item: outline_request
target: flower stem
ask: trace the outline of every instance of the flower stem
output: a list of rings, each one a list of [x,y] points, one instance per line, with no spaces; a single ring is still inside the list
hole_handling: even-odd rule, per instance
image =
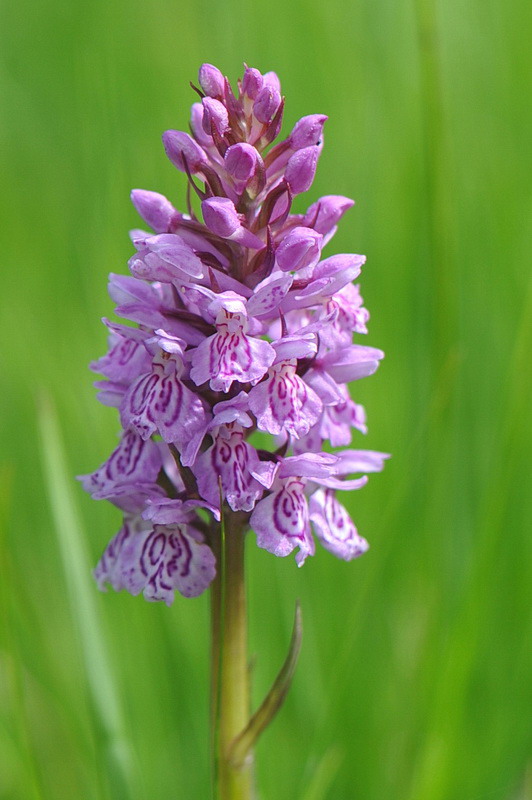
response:
[[[240,513],[227,512],[224,517],[217,556],[218,574],[212,588],[212,637],[211,714],[211,742],[216,800],[252,800],[252,757],[248,757],[242,765],[234,766],[229,759],[231,744],[247,725],[250,715],[250,693],[247,651],[247,628],[244,566],[245,517]]]

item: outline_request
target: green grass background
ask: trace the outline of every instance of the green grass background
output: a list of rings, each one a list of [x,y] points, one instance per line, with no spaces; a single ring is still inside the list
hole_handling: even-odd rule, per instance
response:
[[[87,363],[105,351],[105,331],[98,319],[113,309],[105,291],[108,271],[124,272],[131,249],[126,231],[139,223],[127,197],[133,186],[165,192],[182,207],[185,182],[165,158],[159,137],[164,129],[186,127],[198,65],[208,59],[235,80],[243,62],[279,73],[287,100],[285,131],[303,114],[321,112],[330,115],[317,180],[300,208],[327,192],[357,198],[328,252],[362,252],[369,256],[361,287],[372,317],[368,341],[388,353],[377,375],[353,387],[353,396],[368,407],[370,433],[355,444],[394,453],[384,472],[346,500],[372,550],[356,563],[343,564],[322,550],[301,569],[249,545],[249,584],[255,701],[259,702],[285,656],[295,599],[301,597],[305,629],[302,655],[290,699],[257,748],[258,776],[262,800],[530,800],[532,794],[531,584],[530,395],[531,312],[530,73],[528,50],[532,14],[529,0],[343,0],[263,3],[117,0],[21,0],[2,4],[0,33],[1,285],[0,730],[0,797],[4,800],[198,800],[208,797],[208,598],[177,600],[171,609],[119,594],[99,595],[89,571],[120,522],[117,510],[87,498],[71,476],[93,470],[110,452],[118,429],[115,412],[96,404]]]

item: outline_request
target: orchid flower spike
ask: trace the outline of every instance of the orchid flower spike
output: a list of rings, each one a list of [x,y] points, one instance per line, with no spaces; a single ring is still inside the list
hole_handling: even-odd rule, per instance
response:
[[[291,213],[292,198],[311,189],[323,145],[324,114],[305,115],[279,143],[273,143],[282,125],[284,102],[277,74],[247,67],[235,93],[219,68],[204,63],[199,71],[196,103],[192,104],[190,132],[167,130],[162,137],[167,157],[200,199],[195,213],[190,205],[181,213],[170,200],[155,191],[135,189],[130,197],[149,230],[132,231],[135,251],[129,260],[130,276],[111,275],[110,293],[125,324],[104,320],[109,332],[109,350],[90,367],[104,377],[97,383],[102,403],[116,407],[123,431],[110,457],[93,473],[79,477],[85,490],[96,499],[107,499],[123,512],[123,524],[107,547],[94,573],[98,584],[171,605],[176,591],[189,598],[206,590],[216,576],[221,516],[234,514],[255,532],[258,546],[281,558],[294,553],[298,566],[315,553],[317,543],[343,561],[360,557],[369,547],[335,493],[363,487],[369,473],[382,470],[387,454],[361,450],[326,450],[345,447],[367,431],[365,410],[351,398],[348,384],[374,373],[384,353],[361,343],[369,318],[356,280],[366,260],[358,254],[322,255],[353,200],[335,194],[311,200],[306,214]]]

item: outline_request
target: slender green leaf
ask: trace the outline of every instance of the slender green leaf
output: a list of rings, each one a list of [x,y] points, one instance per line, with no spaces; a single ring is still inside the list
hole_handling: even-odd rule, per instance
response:
[[[302,635],[302,617],[300,604],[297,600],[292,635],[287,657],[270,690],[258,710],[254,713],[245,729],[234,741],[231,747],[230,756],[231,761],[237,768],[243,764],[248,754],[253,748],[261,734],[271,722],[284,703],[294,675],[301,647]]]

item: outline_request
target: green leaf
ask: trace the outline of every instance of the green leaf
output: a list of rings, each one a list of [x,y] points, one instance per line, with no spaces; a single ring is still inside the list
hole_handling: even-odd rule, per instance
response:
[[[229,758],[232,764],[237,768],[243,764],[248,754],[261,734],[270,723],[282,706],[291,684],[294,675],[301,646],[302,636],[302,616],[299,601],[296,602],[294,623],[291,640],[287,657],[280,671],[269,692],[258,710],[254,713],[246,727],[232,743]]]

